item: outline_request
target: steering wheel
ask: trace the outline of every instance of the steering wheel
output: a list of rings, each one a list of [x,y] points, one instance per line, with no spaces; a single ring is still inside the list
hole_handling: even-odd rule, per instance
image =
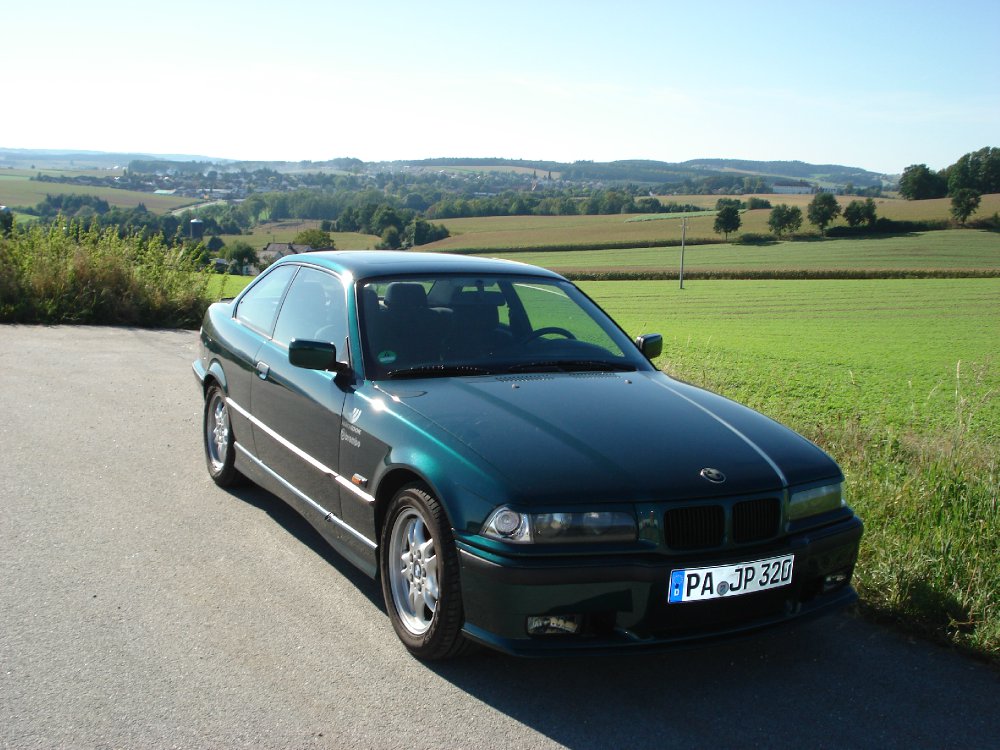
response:
[[[551,326],[547,326],[533,331],[527,334],[520,339],[520,344],[527,344],[543,336],[550,334],[554,334],[562,336],[570,340],[576,340],[576,336],[570,331],[561,327]]]

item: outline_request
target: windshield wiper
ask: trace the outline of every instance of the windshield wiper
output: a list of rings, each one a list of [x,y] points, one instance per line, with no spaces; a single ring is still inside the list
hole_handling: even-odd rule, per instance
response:
[[[434,364],[432,365],[421,365],[405,368],[400,368],[387,372],[385,377],[389,379],[417,378],[422,377],[441,377],[483,375],[491,374],[491,371],[478,366],[461,364]]]
[[[636,366],[623,362],[613,362],[605,360],[597,360],[583,359],[571,360],[562,359],[556,360],[536,361],[511,365],[507,371],[512,373],[523,372],[571,372],[592,371],[613,372],[636,371]]]

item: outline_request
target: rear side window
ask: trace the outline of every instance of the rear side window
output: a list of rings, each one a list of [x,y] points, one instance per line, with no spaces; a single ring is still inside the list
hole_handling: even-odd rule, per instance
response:
[[[275,268],[253,285],[241,299],[237,307],[236,318],[242,323],[266,336],[270,336],[281,299],[288,284],[296,270],[295,266],[288,265]]]

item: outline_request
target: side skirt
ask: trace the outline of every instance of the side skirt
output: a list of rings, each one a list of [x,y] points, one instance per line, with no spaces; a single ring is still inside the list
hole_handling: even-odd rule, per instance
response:
[[[370,577],[376,578],[378,570],[377,545],[362,534],[322,507],[261,461],[240,444],[236,443],[236,468],[258,485],[279,497],[306,519],[338,553]]]

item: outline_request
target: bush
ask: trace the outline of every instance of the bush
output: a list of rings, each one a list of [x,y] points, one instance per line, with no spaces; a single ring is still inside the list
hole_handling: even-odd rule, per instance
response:
[[[1000,212],[995,212],[992,216],[976,219],[967,223],[967,226],[971,228],[994,231],[1000,230]]]
[[[117,228],[85,229],[79,224],[59,220],[46,227],[37,225],[26,229],[15,228],[9,237],[0,239],[0,267],[5,271],[0,277],[0,322],[44,324],[74,323],[79,324],[198,328],[208,303],[204,294],[207,280],[190,254],[182,248],[171,248],[160,235],[146,240],[136,235],[119,237]]]
[[[906,221],[891,220],[883,217],[876,220],[872,225],[855,227],[843,226],[832,227],[826,232],[826,237],[853,237],[866,236],[874,234],[903,234],[930,231],[943,230],[949,228],[949,223],[944,220]]]
[[[757,233],[744,233],[736,240],[735,244],[748,245],[769,245],[776,244],[775,237],[769,234]]]

